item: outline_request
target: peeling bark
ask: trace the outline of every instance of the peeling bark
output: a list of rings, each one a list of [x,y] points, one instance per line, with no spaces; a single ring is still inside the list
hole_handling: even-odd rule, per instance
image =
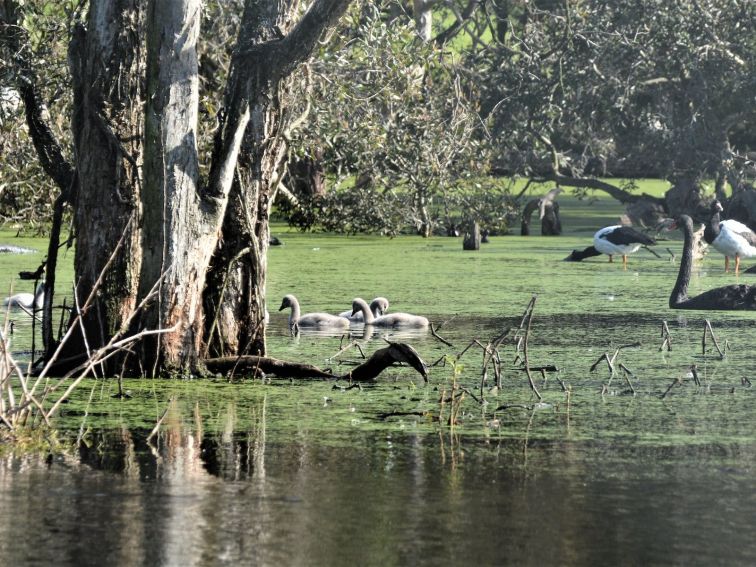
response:
[[[72,119],[76,168],[78,173],[74,197],[74,226],[77,238],[74,266],[76,277],[76,294],[78,298],[87,298],[124,232],[128,231],[121,250],[110,266],[94,304],[82,319],[84,331],[66,346],[69,354],[84,352],[86,343],[90,348],[101,346],[119,330],[136,304],[141,242],[139,216],[140,170],[142,151],[141,123],[142,83],[140,79],[145,65],[141,45],[143,33],[144,0],[100,0],[90,5],[86,31],[80,28],[75,35],[71,53],[74,96],[74,114]]]

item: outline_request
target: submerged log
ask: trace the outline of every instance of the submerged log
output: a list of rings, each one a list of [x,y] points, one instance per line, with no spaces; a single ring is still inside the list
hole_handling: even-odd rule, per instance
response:
[[[279,360],[275,358],[251,355],[236,357],[226,357],[207,359],[205,365],[208,371],[225,374],[236,373],[252,373],[261,372],[285,378],[322,378],[347,379],[353,381],[374,381],[380,373],[396,363],[405,363],[409,365],[422,375],[426,383],[428,379],[427,366],[412,346],[402,343],[390,343],[387,347],[375,351],[368,360],[356,367],[346,375],[340,376],[311,365]]]
[[[212,358],[205,360],[205,366],[211,372],[217,372],[223,374],[237,373],[244,374],[260,372],[286,378],[336,378],[334,374],[311,365],[284,361],[269,357],[250,355],[245,356]]]

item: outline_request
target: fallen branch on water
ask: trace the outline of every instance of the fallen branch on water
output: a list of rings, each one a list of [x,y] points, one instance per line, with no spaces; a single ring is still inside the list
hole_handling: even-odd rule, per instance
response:
[[[343,376],[336,375],[330,371],[306,364],[284,361],[273,358],[251,355],[215,358],[205,360],[205,365],[209,371],[225,374],[235,368],[237,372],[261,372],[284,378],[312,378],[343,379],[357,382],[374,380],[385,369],[397,363],[406,363],[423,376],[424,380],[428,381],[427,367],[413,347],[407,344],[389,342],[389,346],[375,351],[370,358]]]

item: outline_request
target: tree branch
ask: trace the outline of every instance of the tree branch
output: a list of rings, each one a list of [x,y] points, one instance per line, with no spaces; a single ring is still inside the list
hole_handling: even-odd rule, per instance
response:
[[[455,37],[475,12],[476,8],[483,3],[481,0],[469,0],[464,10],[460,14],[456,14],[455,22],[435,37],[433,41],[439,45],[443,45],[451,39]]]
[[[624,204],[633,203],[643,200],[648,200],[665,207],[665,200],[645,193],[639,195],[631,193],[613,185],[594,178],[580,178],[560,175],[552,172],[541,176],[533,181],[540,182],[552,181],[562,186],[578,187],[604,191],[617,200]]]
[[[47,111],[41,99],[37,85],[37,76],[30,61],[28,43],[28,35],[25,29],[19,25],[19,11],[17,3],[10,1],[0,6],[0,40],[14,56],[17,88],[25,107],[26,122],[43,170],[52,178],[63,194],[68,197],[74,175],[74,168],[65,158],[61,147],[48,123]]]
[[[286,37],[282,39],[277,47],[280,65],[274,72],[280,76],[288,76],[297,65],[309,58],[320,38],[334,27],[353,0],[316,0],[302,18]]]

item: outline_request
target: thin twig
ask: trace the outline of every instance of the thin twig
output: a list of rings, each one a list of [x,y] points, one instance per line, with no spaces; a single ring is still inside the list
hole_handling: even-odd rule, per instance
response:
[[[446,345],[454,349],[454,345],[450,342],[439,335],[438,334],[432,323],[430,325],[431,332],[434,337]]]
[[[149,443],[153,437],[157,434],[158,431],[170,408],[170,407],[174,400],[174,397],[169,397],[167,405],[164,411],[158,420],[155,426],[149,435],[146,440]]]
[[[671,335],[666,319],[662,324],[661,337],[662,335],[663,341],[659,351],[663,351],[666,345],[667,350],[671,352]]]
[[[724,358],[726,353],[721,349],[715,336],[711,325],[709,320],[705,320],[704,330],[702,340],[702,354],[705,354],[706,350],[706,338],[707,330],[711,337],[715,347],[719,354],[720,358]]]
[[[678,377],[670,384],[665,392],[661,395],[661,399],[665,399],[674,386],[680,386],[682,385],[682,381],[680,377]]]
[[[528,315],[523,351],[524,363],[529,383],[531,388],[540,401],[542,397],[536,386],[531,374],[529,362],[529,352],[528,347],[532,318],[537,295],[533,295],[526,311],[529,312],[529,317]]]
[[[690,371],[694,380],[695,384],[700,387],[701,383],[697,372],[698,368],[696,364],[692,364],[690,368]]]

